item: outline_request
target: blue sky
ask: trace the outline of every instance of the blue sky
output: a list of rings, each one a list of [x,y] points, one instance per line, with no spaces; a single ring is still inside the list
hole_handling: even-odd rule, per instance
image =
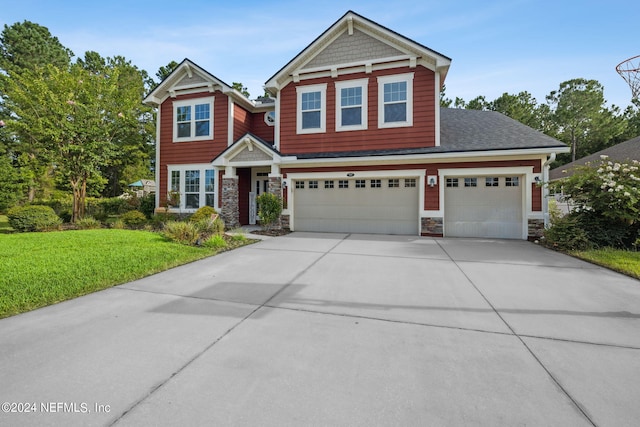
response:
[[[542,104],[549,92],[557,89],[561,82],[578,77],[598,80],[605,88],[605,97],[610,105],[625,107],[630,104],[630,89],[614,69],[624,59],[640,54],[637,30],[640,16],[640,2],[632,0],[587,1],[575,0],[510,0],[456,1],[449,0],[291,1],[214,1],[114,0],[103,2],[88,1],[0,0],[0,26],[28,20],[46,27],[79,57],[89,50],[97,51],[103,56],[121,55],[154,77],[159,67],[173,60],[178,62],[187,57],[227,83],[243,82],[253,97],[261,95],[263,83],[345,13],[352,10],[451,58],[452,64],[446,82],[448,98],[461,97],[468,101],[481,94],[491,101],[506,92],[515,94],[526,89]]]

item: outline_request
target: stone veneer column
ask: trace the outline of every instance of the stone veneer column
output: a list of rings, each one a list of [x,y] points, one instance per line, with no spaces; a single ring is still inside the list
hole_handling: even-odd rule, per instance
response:
[[[222,182],[222,206],[221,217],[225,223],[226,229],[232,229],[240,226],[239,220],[238,179],[237,177],[223,177]]]
[[[279,197],[282,202],[282,176],[269,176],[268,189],[269,192]],[[282,215],[275,224],[274,224],[272,228],[277,229],[282,229]]]

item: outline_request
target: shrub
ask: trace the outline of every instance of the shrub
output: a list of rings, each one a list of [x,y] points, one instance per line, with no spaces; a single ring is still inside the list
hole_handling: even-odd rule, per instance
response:
[[[581,250],[589,249],[592,245],[586,233],[579,225],[577,218],[573,215],[568,215],[556,219],[552,226],[544,232],[545,245],[562,251]]]
[[[197,227],[194,223],[188,222],[170,221],[164,224],[163,235],[168,239],[186,245],[194,245],[200,239],[200,233]]]
[[[89,216],[84,218],[77,221],[76,222],[76,226],[80,229],[96,229],[101,228],[102,224],[100,221],[92,217]]]
[[[51,207],[39,205],[29,205],[27,206],[11,208],[7,214],[10,226],[19,232],[44,231],[59,229],[62,221],[55,213]]]
[[[114,221],[111,225],[111,228],[116,229],[123,229],[126,227],[124,221],[122,221],[119,217],[118,219]]]
[[[151,219],[153,216],[155,208],[155,193],[150,193],[140,198],[140,205],[139,210],[145,214],[148,219]]]
[[[203,243],[203,246],[210,247],[208,248],[220,249],[224,248],[227,246],[227,242],[221,234],[217,234],[212,236]]]
[[[214,215],[217,213],[213,207],[208,206],[204,206],[200,208],[191,216],[189,220],[193,222],[198,222],[202,220],[209,219],[211,219],[212,215]]]
[[[209,218],[205,218],[195,222],[191,221],[196,227],[200,233],[209,235],[212,234],[220,234],[224,233],[224,222],[220,218],[216,218],[214,221]]]
[[[282,210],[282,202],[280,198],[274,194],[266,192],[261,194],[257,199],[259,206],[258,214],[262,227],[268,230],[279,221]]]
[[[132,227],[138,227],[146,223],[147,220],[145,215],[141,212],[137,210],[133,210],[127,212],[123,214],[120,218],[127,226]]]

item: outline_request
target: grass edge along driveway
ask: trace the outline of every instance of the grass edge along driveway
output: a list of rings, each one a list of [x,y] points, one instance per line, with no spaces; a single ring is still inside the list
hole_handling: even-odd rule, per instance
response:
[[[105,229],[60,232],[0,234],[0,319],[70,299],[134,280],[213,255],[221,251],[203,247],[192,247],[170,242],[157,233],[141,231]],[[253,242],[247,239],[237,245]]]

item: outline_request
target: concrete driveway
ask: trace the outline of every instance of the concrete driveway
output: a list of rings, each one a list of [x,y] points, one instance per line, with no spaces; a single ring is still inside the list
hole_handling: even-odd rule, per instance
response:
[[[423,238],[400,236],[292,233],[78,299],[0,321],[0,400],[3,404],[0,425],[129,425],[262,425],[515,426],[626,426],[637,425],[640,413],[640,282],[522,241]]]

